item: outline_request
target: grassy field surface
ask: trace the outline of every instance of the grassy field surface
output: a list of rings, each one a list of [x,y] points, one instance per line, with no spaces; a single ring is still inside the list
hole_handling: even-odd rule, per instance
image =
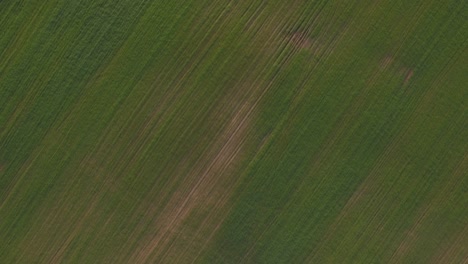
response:
[[[277,1],[54,0],[0,0],[0,263],[419,263],[468,264],[468,2],[459,0],[393,1],[388,0],[338,1],[305,0]]]

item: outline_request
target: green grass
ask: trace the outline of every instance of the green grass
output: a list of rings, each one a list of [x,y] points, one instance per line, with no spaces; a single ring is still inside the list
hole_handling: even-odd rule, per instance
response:
[[[6,263],[420,263],[463,263],[468,256],[467,171],[467,69],[468,5],[462,1],[364,1],[353,3],[338,1],[233,1],[89,1],[24,1],[0,0],[0,109],[0,238],[0,259]]]

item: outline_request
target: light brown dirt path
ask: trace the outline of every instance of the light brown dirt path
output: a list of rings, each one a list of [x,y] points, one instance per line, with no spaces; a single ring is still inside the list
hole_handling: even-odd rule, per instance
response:
[[[181,257],[181,252],[189,249],[181,248],[182,244],[197,246],[195,241],[210,235],[214,232],[210,227],[218,225],[222,221],[227,210],[224,206],[229,199],[236,184],[235,165],[241,161],[246,137],[249,132],[249,126],[254,105],[250,101],[239,106],[229,122],[218,136],[214,139],[214,143],[188,172],[183,181],[177,188],[157,218],[155,223],[157,232],[142,246],[137,250],[132,258],[137,263],[144,263],[153,260],[166,260]],[[190,222],[200,221],[193,232],[187,231],[184,222],[191,218]],[[183,237],[189,234],[194,237]],[[192,218],[202,218],[197,220]]]

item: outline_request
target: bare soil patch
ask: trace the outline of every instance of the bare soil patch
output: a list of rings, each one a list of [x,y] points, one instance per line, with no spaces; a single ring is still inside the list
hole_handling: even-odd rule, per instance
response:
[[[312,47],[315,42],[316,41],[311,38],[307,37],[306,33],[296,32],[291,34],[290,39],[291,43],[295,45],[297,48],[304,49],[308,49]]]
[[[404,84],[408,84],[409,80],[410,81],[414,74],[414,71],[411,69],[406,69],[404,70],[405,74],[404,72],[405,75]]]

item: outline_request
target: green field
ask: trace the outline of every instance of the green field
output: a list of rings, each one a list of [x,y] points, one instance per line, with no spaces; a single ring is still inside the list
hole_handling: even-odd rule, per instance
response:
[[[0,263],[338,263],[413,263],[468,264],[468,2],[461,0],[379,0],[348,1],[332,0],[250,1],[87,0],[0,0]]]

